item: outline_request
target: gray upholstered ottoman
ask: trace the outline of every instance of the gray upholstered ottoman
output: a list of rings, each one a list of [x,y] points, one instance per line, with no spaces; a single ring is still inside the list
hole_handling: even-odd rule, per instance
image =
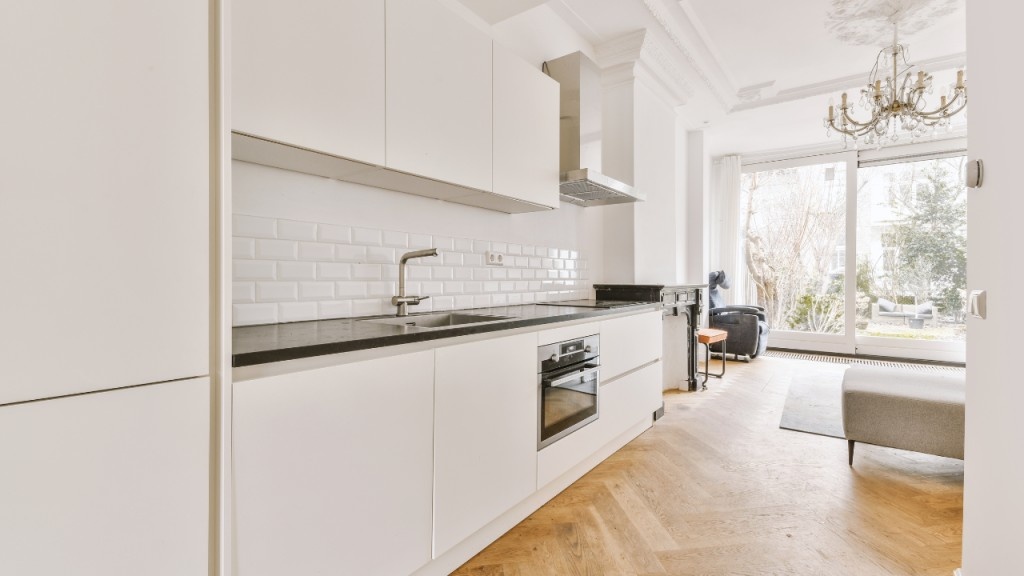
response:
[[[964,455],[964,419],[965,379],[963,375],[930,373],[904,369],[857,365],[852,365],[845,373],[842,388],[842,406],[844,430],[848,442],[849,462],[852,466],[855,441],[859,442],[961,459]]]

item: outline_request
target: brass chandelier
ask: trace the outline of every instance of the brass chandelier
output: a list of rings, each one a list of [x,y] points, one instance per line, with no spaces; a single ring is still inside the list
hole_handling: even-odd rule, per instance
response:
[[[941,98],[937,108],[928,111],[924,96],[933,92],[932,75],[920,70],[914,74],[907,59],[907,48],[898,42],[897,30],[894,25],[893,45],[880,51],[869,76],[867,86],[861,89],[860,105],[870,113],[868,120],[860,121],[854,117],[854,105],[849,102],[847,92],[842,94],[838,112],[831,101],[823,124],[829,136],[833,130],[842,135],[844,147],[852,140],[855,146],[862,142],[879,147],[899,141],[899,130],[910,132],[912,141],[930,132],[934,135],[938,128],[951,129],[951,117],[963,110],[967,103],[967,90],[962,69],[957,71],[956,81]],[[891,76],[880,77],[888,71],[891,58]],[[899,74],[904,74],[901,82]]]

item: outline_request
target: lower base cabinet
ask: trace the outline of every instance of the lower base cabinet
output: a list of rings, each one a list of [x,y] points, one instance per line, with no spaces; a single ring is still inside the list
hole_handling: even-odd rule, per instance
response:
[[[0,573],[21,576],[75,575],[80,576],[175,576],[208,573],[209,502],[210,382],[206,377],[53,399],[0,407]]]
[[[234,551],[237,576],[298,574],[407,575],[431,560],[433,387],[434,351],[425,351],[235,383],[233,401]]]
[[[529,333],[439,348],[436,353],[435,412],[435,458],[434,557],[439,556],[532,494],[536,489],[536,455],[538,410],[537,353],[537,334]]]

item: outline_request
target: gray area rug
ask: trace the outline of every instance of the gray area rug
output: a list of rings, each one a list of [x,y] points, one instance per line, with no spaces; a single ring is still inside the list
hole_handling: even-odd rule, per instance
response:
[[[765,356],[798,360],[801,364],[793,376],[789,388],[779,428],[839,438],[845,438],[842,422],[841,391],[843,374],[851,363],[896,367],[916,371],[964,374],[964,368],[959,367],[891,361],[886,361],[774,351],[768,350]]]
[[[841,395],[842,377],[848,365],[826,364],[811,362],[802,362],[803,366],[794,376],[789,388],[780,423],[780,428],[839,438],[845,438],[842,422]]]

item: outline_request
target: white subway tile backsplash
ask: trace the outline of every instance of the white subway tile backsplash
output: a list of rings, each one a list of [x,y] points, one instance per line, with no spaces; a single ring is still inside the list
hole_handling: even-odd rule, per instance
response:
[[[297,242],[288,240],[260,239],[256,241],[256,257],[260,259],[273,260],[296,260],[298,255]]]
[[[244,303],[254,303],[256,295],[255,290],[255,284],[252,282],[233,282],[232,289],[233,303],[237,304]]]
[[[450,237],[446,236],[434,236],[433,243],[434,241],[434,247],[441,251],[451,251],[455,250],[454,245],[454,239]]]
[[[251,238],[239,238],[233,238],[232,247],[232,255],[233,259],[251,259],[255,258],[255,239]]]
[[[309,242],[299,242],[299,260],[306,261],[331,261],[335,260],[335,248],[334,244]]]
[[[366,261],[371,263],[388,264],[394,264],[396,261],[396,252],[394,248],[378,247],[368,247]]]
[[[408,249],[414,250],[430,248],[432,245],[432,238],[430,235],[422,234],[409,234],[408,241]]]
[[[432,276],[430,267],[421,265],[407,265],[406,269],[407,279],[424,280],[429,280]]]
[[[336,282],[336,294],[338,299],[352,299],[365,298],[367,294],[367,286],[365,282]]]
[[[316,278],[316,263],[310,262],[288,261],[290,262],[279,262],[277,265],[277,279],[282,280],[312,280]]]
[[[271,303],[261,303],[257,304],[236,304],[232,306],[233,316],[233,325],[238,326],[276,323],[278,319],[277,313],[278,309],[277,304]]]
[[[398,248],[407,248],[409,244],[409,235],[403,232],[383,231],[383,246]]]
[[[281,322],[289,322],[315,320],[318,318],[318,304],[315,302],[287,302],[279,304],[279,318]]]
[[[323,280],[335,280],[348,279],[352,278],[352,265],[343,263],[326,263],[322,262],[317,264],[316,278]]]
[[[397,291],[398,259],[405,251],[437,247],[439,256],[415,259],[407,268],[407,293],[431,297],[409,311],[422,312],[531,303],[548,299],[566,299],[591,295],[586,277],[587,260],[570,248],[529,246],[491,239],[454,238],[450,236],[237,215],[233,242],[234,300],[234,325],[239,325],[376,315],[395,312],[389,300]],[[485,266],[484,255],[489,250],[505,255],[506,267]]]
[[[274,219],[242,215],[234,215],[232,220],[233,236],[238,237],[265,238],[276,238],[276,222]]]
[[[277,220],[277,237],[281,239],[285,239],[305,241],[315,241],[317,237],[316,223],[299,222],[287,220]]]
[[[367,262],[367,247],[363,246],[339,245],[335,245],[335,259],[340,262]]]
[[[256,287],[257,299],[261,302],[269,302],[292,301],[297,300],[298,296],[298,285],[294,282],[257,282]]]
[[[362,316],[370,316],[383,314],[383,304],[381,299],[366,299],[364,300],[354,300],[351,302],[352,306],[352,315],[357,317]]]
[[[333,299],[335,294],[335,284],[332,282],[301,282],[299,285],[299,297],[303,300],[316,300]]]
[[[351,317],[352,313],[352,303],[348,300],[339,300],[335,301],[318,301],[318,314],[320,319],[341,318]]]
[[[235,260],[233,263],[233,277],[235,281],[246,280],[272,280],[276,278],[276,266],[275,262],[267,261],[243,260]]]
[[[378,246],[382,244],[383,235],[381,230],[362,228],[352,228],[352,241],[354,244],[369,245],[374,245]]]
[[[380,280],[382,277],[382,270],[380,264],[354,264],[352,267],[352,278],[358,280]]]
[[[317,229],[318,233],[318,241],[343,244],[350,244],[352,235],[350,227],[338,226],[324,224],[320,224]]]
[[[416,295],[434,296],[444,293],[443,282],[430,281],[432,282],[421,282],[420,292]]]
[[[367,283],[367,294],[372,297],[385,297],[389,298],[397,294],[395,283],[384,281],[373,281]]]

